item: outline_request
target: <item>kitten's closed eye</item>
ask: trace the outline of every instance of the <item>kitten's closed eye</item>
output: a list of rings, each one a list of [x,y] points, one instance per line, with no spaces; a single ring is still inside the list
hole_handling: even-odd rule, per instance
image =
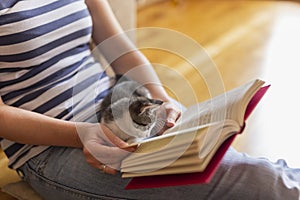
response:
[[[147,126],[149,124],[155,123],[156,117],[156,111],[163,102],[159,100],[149,99],[146,97],[135,97],[131,102],[129,106],[129,112],[133,121],[138,124],[143,126]]]

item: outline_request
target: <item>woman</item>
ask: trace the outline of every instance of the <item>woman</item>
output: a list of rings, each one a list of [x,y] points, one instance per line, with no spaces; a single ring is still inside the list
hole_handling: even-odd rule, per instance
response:
[[[125,74],[147,86],[154,98],[163,100],[167,111],[166,128],[173,126],[180,113],[161,86],[157,77],[146,58],[134,48],[118,24],[105,0],[67,0],[63,1],[51,0],[14,0],[0,4],[0,138],[1,146],[10,160],[9,165],[18,171],[23,178],[45,199],[242,199],[295,199],[299,197],[299,173],[279,163],[273,164],[266,160],[253,159],[236,152],[232,149],[228,151],[211,183],[203,185],[125,191],[124,187],[128,180],[121,179],[118,170],[121,160],[135,148],[127,148],[127,144],[116,137],[102,124],[94,123],[95,109],[112,84],[99,63],[94,60],[89,49],[89,43],[91,36],[95,44],[100,44],[100,50],[117,74]]]

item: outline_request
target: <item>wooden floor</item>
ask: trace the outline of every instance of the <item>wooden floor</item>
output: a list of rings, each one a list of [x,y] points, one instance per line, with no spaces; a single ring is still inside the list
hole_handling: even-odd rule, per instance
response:
[[[299,116],[300,110],[300,97],[299,93],[300,81],[299,69],[300,65],[300,4],[296,2],[280,1],[225,1],[177,0],[179,1],[166,1],[139,10],[137,23],[140,29],[137,34],[138,45],[154,65],[163,83],[170,93],[185,105],[189,105],[195,102],[204,100],[225,90],[229,90],[255,78],[260,78],[271,84],[271,88],[251,117],[245,132],[234,145],[239,150],[244,151],[253,156],[266,156],[273,160],[285,158],[290,166],[300,167],[300,144]],[[146,27],[157,27],[151,29]]]
[[[0,199],[3,200],[16,200],[16,198],[11,197],[13,196],[7,195],[7,194],[0,191]]]

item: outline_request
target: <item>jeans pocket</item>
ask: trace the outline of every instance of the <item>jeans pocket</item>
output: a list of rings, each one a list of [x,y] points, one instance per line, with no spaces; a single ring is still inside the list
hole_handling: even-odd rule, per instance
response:
[[[50,147],[38,155],[32,158],[28,161],[27,162],[28,166],[32,169],[37,173],[41,175],[43,175],[45,167],[46,167],[49,160],[51,156],[55,150],[55,147]],[[25,173],[24,171],[23,173]]]

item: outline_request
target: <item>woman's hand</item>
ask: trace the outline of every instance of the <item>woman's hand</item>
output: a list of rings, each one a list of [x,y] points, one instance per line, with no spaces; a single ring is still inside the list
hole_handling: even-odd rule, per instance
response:
[[[158,126],[157,135],[161,135],[162,134],[168,129],[174,126],[176,122],[181,115],[181,112],[179,108],[171,101],[165,101],[162,105],[158,112]]]
[[[163,106],[166,111],[167,115],[166,122],[166,126],[169,128],[173,127],[178,119],[181,115],[181,111],[180,110],[174,103],[169,101],[170,102],[165,102],[163,105]]]
[[[83,151],[87,162],[94,167],[99,169],[105,173],[111,174],[115,174],[120,168],[120,164],[123,159],[136,149],[135,147],[128,147],[128,144],[113,134],[107,127],[102,124],[84,124],[82,127],[82,124],[78,126],[77,130],[84,147],[83,146]]]

